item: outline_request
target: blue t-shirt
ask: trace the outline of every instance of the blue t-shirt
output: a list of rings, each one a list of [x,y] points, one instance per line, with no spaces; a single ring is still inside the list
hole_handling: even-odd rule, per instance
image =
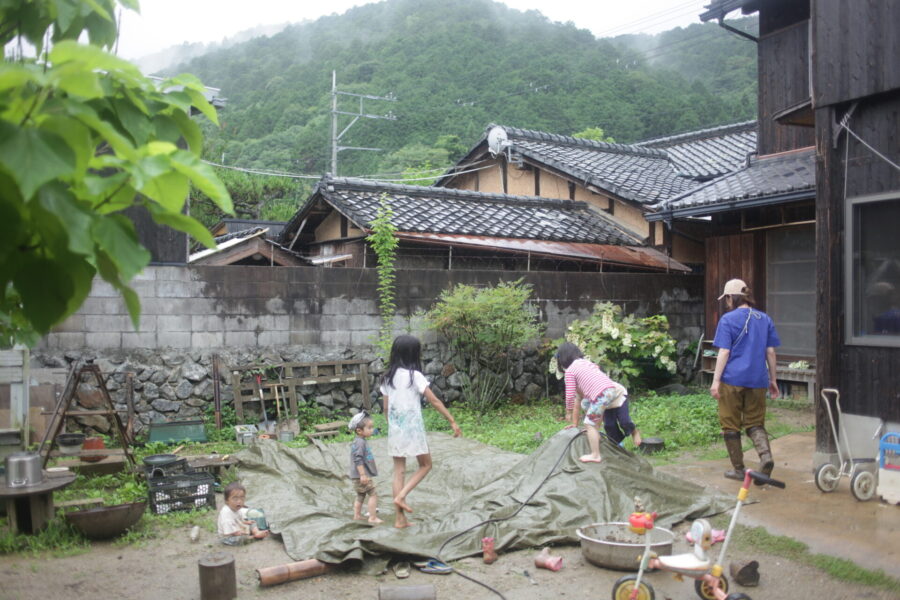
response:
[[[769,381],[766,359],[766,348],[780,346],[780,341],[771,318],[759,310],[745,307],[735,309],[724,314],[719,322],[713,344],[718,348],[730,350],[730,355],[720,380],[734,386],[754,388],[767,388]]]

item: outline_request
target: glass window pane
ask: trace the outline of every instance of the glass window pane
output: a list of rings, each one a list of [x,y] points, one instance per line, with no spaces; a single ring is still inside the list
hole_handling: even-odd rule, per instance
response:
[[[852,253],[853,333],[856,337],[869,335],[895,337],[900,346],[900,237],[897,232],[897,227],[900,222],[900,199],[857,203],[853,208],[852,241]]]
[[[766,311],[773,320],[782,343],[777,353],[809,357],[815,357],[815,265],[815,234],[814,225],[769,230],[767,238]]]

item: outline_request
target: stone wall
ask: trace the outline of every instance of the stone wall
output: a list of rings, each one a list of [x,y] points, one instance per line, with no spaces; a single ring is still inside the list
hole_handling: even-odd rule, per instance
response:
[[[377,274],[371,269],[228,267],[150,267],[132,282],[142,301],[142,314],[136,331],[119,296],[111,286],[98,280],[81,309],[41,341],[31,354],[36,368],[60,369],[76,358],[94,358],[108,374],[114,400],[124,409],[124,372],[135,372],[135,399],[141,422],[193,418],[206,412],[213,399],[212,354],[218,354],[224,365],[354,359],[370,360],[371,390],[375,391],[374,378],[383,370],[372,346],[380,324],[377,308]],[[443,397],[451,402],[459,398],[461,381],[454,364],[459,362],[433,333],[424,331],[417,311],[429,308],[442,291],[455,284],[487,285],[519,278],[532,285],[534,301],[552,339],[561,336],[570,321],[587,316],[597,300],[619,302],[628,313],[668,315],[673,336],[683,345],[698,340],[702,330],[702,277],[690,275],[598,273],[406,270],[398,272],[396,332],[417,334],[424,342],[423,368]],[[557,382],[546,379],[546,358],[531,349],[515,359],[512,368],[515,393],[526,399],[546,395]],[[345,384],[310,388],[304,398],[328,412],[347,414],[363,405],[358,386]],[[231,403],[230,376],[222,372],[221,397],[224,404]]]

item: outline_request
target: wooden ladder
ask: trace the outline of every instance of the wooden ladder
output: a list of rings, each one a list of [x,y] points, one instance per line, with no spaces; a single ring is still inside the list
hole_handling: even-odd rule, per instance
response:
[[[64,391],[60,397],[40,444],[38,451],[42,458],[42,466],[45,468],[49,458],[62,456],[61,451],[52,449],[68,417],[92,415],[103,415],[110,421],[122,447],[106,449],[82,450],[73,456],[82,457],[124,455],[134,468],[137,465],[129,446],[128,436],[116,409],[98,365],[91,362],[83,364],[79,361],[71,365]],[[93,375],[102,397],[105,408],[97,409],[71,409],[72,402],[75,398],[78,386],[85,374]]]

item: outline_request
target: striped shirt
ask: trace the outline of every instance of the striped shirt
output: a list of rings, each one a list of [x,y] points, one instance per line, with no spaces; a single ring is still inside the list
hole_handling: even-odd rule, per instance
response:
[[[565,393],[566,411],[573,411],[576,394],[591,400],[596,399],[605,390],[616,385],[597,365],[586,359],[575,359],[565,372]]]

